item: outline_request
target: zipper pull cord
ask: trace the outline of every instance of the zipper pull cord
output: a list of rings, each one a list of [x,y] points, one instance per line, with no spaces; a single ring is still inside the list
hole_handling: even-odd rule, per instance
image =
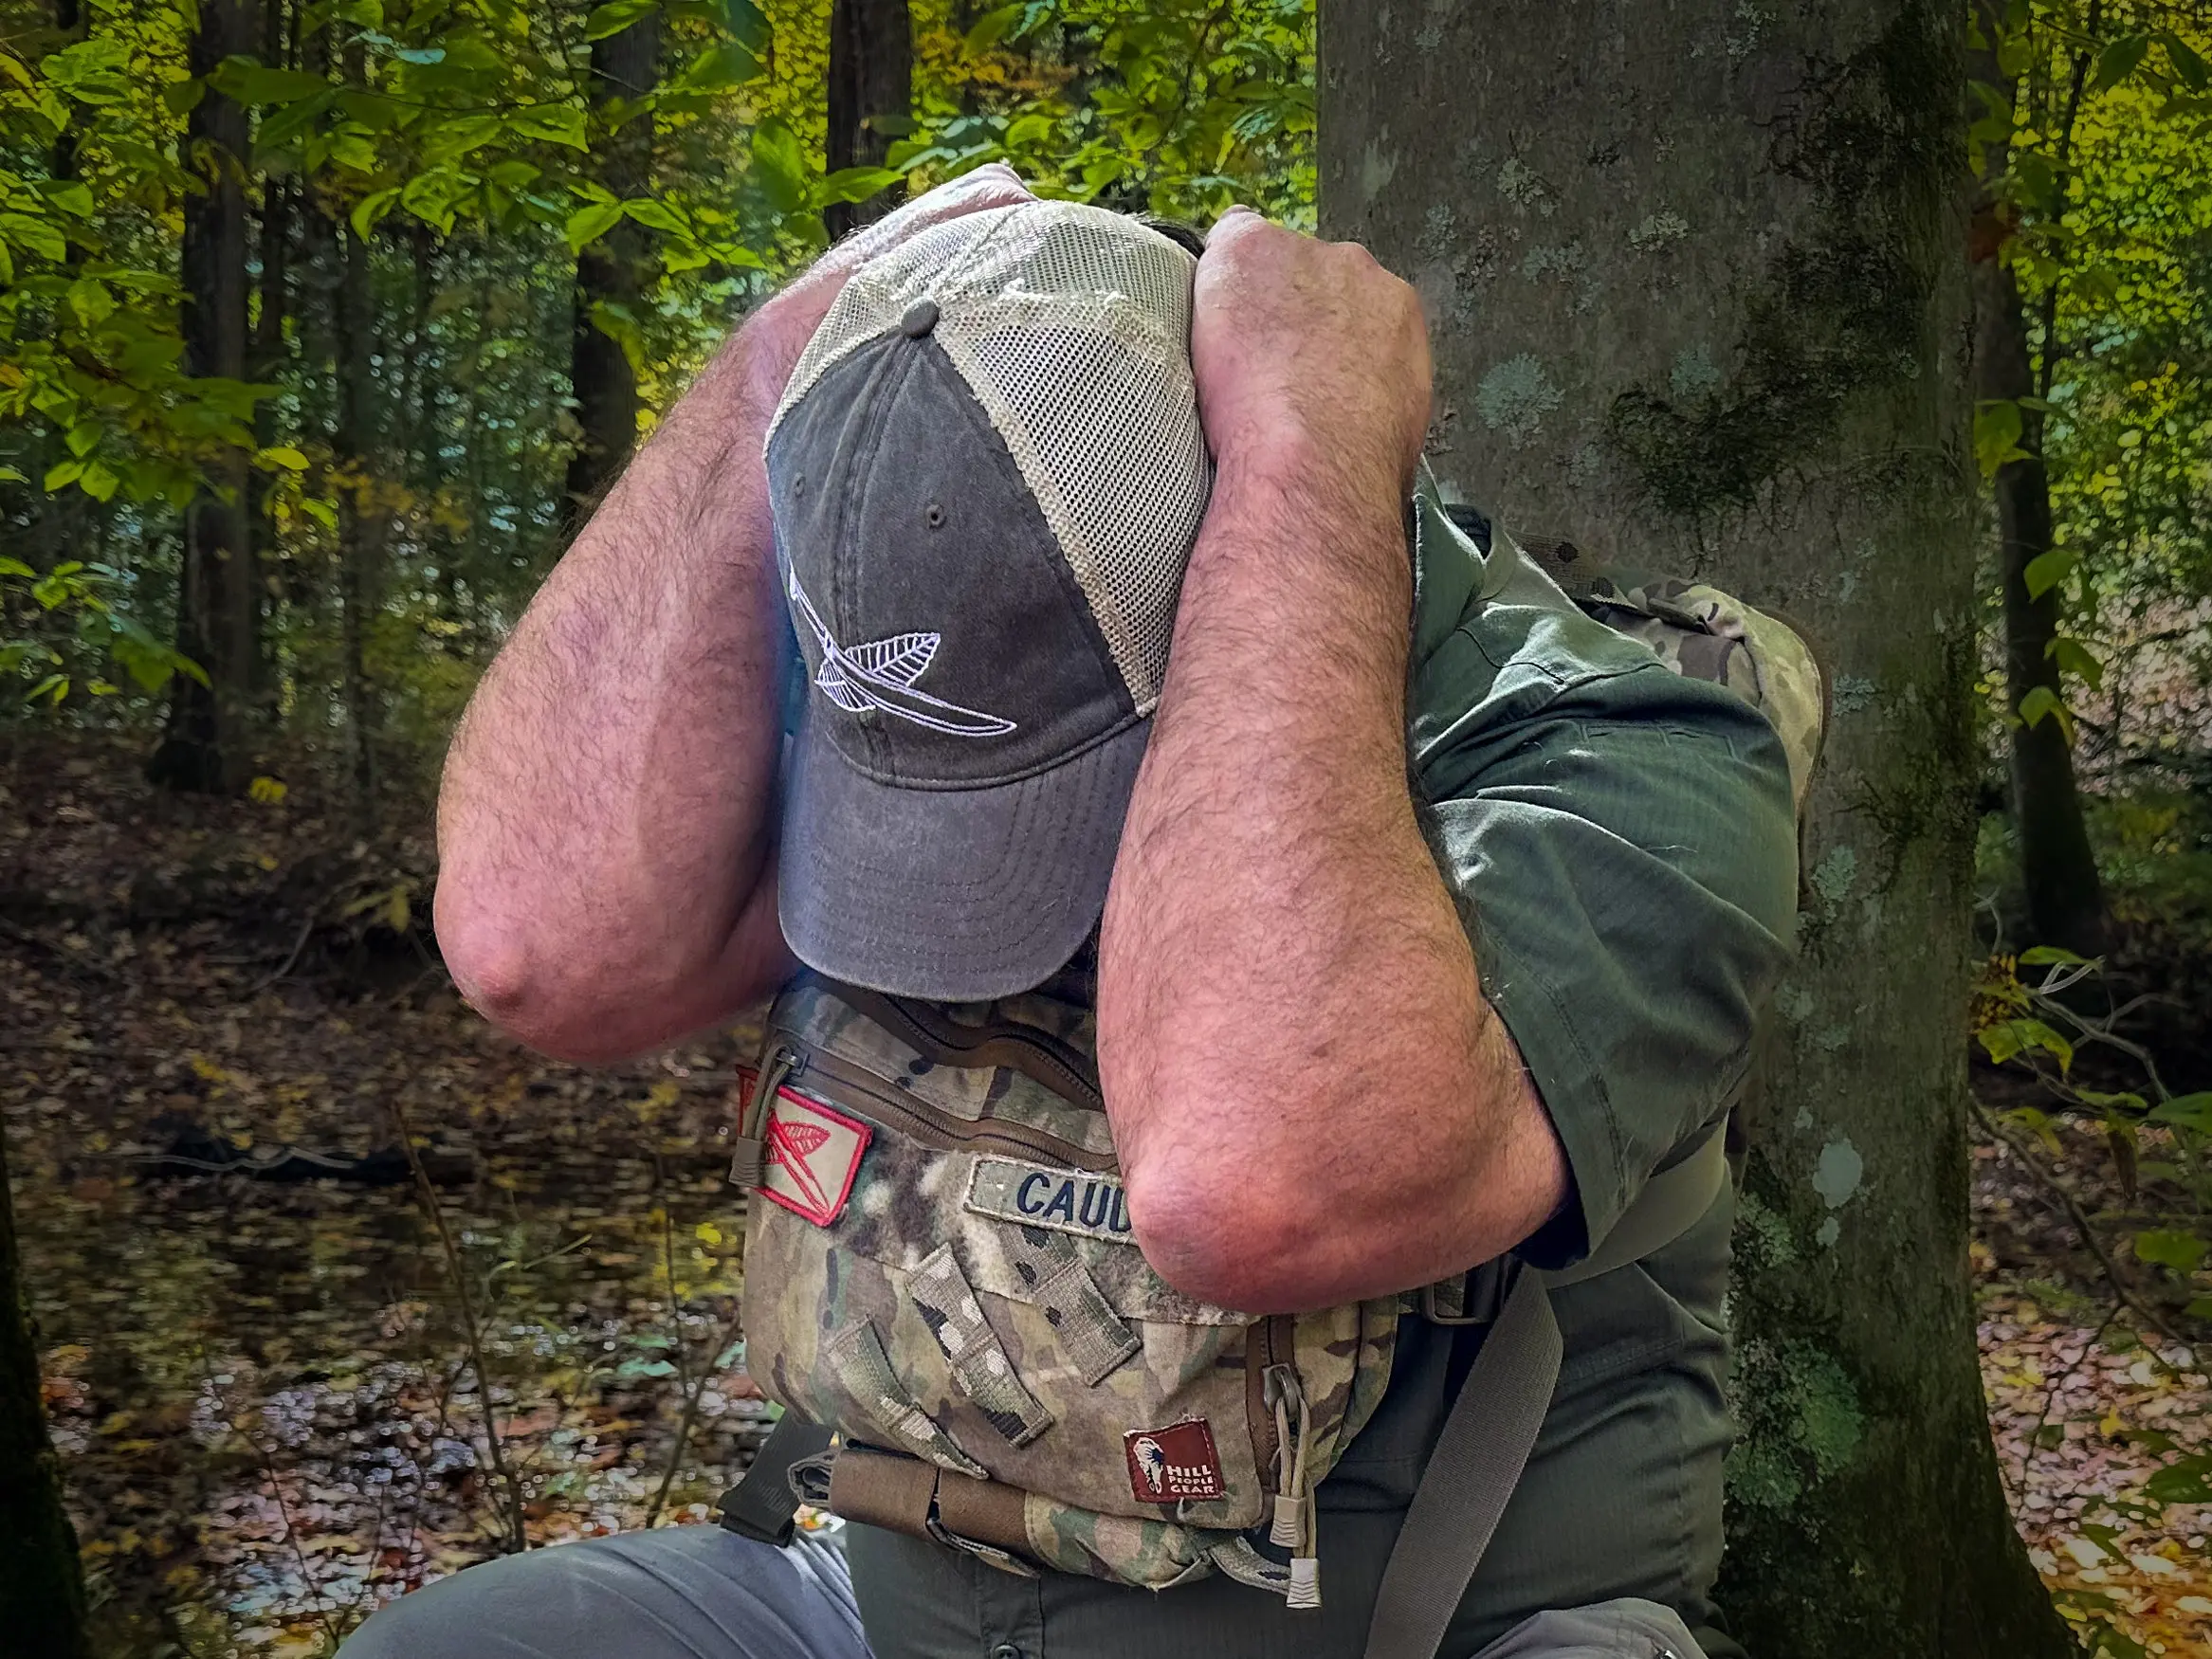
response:
[[[730,1184],[750,1190],[759,1188],[763,1181],[765,1130],[770,1108],[777,1089],[799,1068],[799,1058],[790,1048],[777,1046],[759,1074],[751,1096],[741,1107],[728,1178]]]

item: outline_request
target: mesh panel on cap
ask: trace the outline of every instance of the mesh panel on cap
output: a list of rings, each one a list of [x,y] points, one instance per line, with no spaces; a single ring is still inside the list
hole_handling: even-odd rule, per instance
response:
[[[933,228],[863,265],[848,283],[801,356],[769,430],[846,354],[896,327],[910,306],[925,297],[941,307],[936,337],[977,396],[1025,478],[1093,611],[1140,712],[1149,713],[1159,695],[1184,564],[1207,499],[1211,476],[1188,362],[1193,258],[1172,242],[1121,215],[1077,204],[1037,202],[967,215]]]

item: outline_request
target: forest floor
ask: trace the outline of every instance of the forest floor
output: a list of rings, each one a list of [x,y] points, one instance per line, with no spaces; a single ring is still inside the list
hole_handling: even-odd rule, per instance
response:
[[[498,1036],[462,1006],[427,944],[430,848],[420,836],[367,836],[287,800],[178,801],[138,784],[131,752],[78,743],[0,769],[0,1100],[56,1434],[64,1451],[106,1659],[321,1654],[380,1601],[503,1550],[666,1522],[697,1522],[765,1432],[766,1411],[744,1375],[736,1319],[739,1208],[725,1186],[728,1092],[750,1046],[743,1030],[709,1034],[649,1062],[591,1072],[547,1061]],[[2020,1528],[2063,1607],[2113,1655],[2212,1651],[2212,1506],[2148,1502],[2144,1486],[2162,1468],[2212,1449],[2212,1387],[2195,1353],[2153,1330],[2146,1343],[2037,1176],[2004,1147],[1981,1145],[1973,1182],[1983,1365],[1996,1444]],[[2059,1172],[2088,1202],[2108,1176],[2097,1145],[2068,1143]]]

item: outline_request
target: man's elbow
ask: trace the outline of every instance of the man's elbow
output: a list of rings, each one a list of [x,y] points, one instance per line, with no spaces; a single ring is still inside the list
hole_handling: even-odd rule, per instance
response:
[[[1309,1310],[1344,1301],[1346,1237],[1308,1206],[1248,1170],[1210,1170],[1196,1162],[1158,1176],[1141,1169],[1126,1174],[1131,1219],[1139,1247],[1153,1268],[1173,1287],[1203,1303],[1254,1314]]]
[[[601,1066],[625,1059],[652,1044],[637,1040],[594,969],[595,956],[577,941],[556,941],[449,878],[440,882],[434,903],[435,933],[446,966],[467,1002],[490,1023],[532,1048],[559,1060]]]

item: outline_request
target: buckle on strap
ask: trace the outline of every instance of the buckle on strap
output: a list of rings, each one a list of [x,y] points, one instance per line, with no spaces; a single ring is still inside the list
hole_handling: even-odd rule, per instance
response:
[[[826,1453],[832,1442],[832,1431],[801,1420],[788,1411],[774,1428],[740,1482],[716,1501],[722,1527],[760,1542],[780,1546],[790,1542],[800,1500],[794,1488],[793,1470]]]
[[[1455,1280],[1423,1286],[1419,1294],[1418,1312],[1425,1321],[1446,1328],[1492,1324],[1502,1311],[1521,1264],[1509,1254],[1488,1261]],[[1450,1311],[1450,1303],[1456,1302],[1457,1311]]]

